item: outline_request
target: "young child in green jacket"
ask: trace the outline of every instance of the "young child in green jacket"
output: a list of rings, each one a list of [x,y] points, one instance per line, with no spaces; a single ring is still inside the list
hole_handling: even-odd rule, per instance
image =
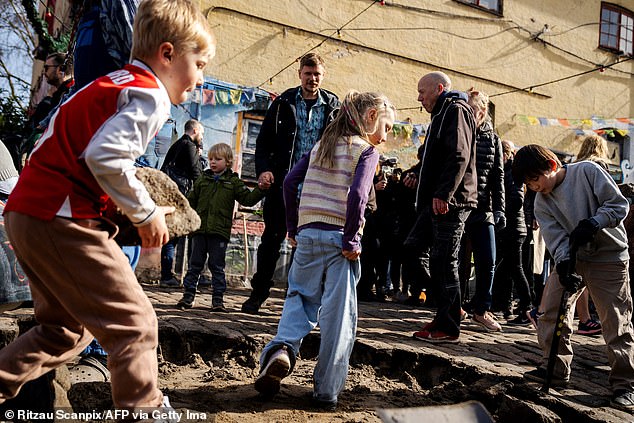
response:
[[[223,300],[223,295],[226,290],[225,267],[225,256],[231,230],[234,205],[235,200],[246,206],[253,206],[262,199],[263,193],[257,186],[252,192],[231,168],[233,161],[233,153],[231,147],[223,142],[211,147],[208,153],[210,169],[204,171],[202,175],[195,181],[193,188],[188,196],[191,207],[195,209],[201,218],[201,227],[193,234],[191,239],[192,247],[188,270],[184,279],[184,293],[182,298],[176,306],[182,309],[188,309],[193,307],[198,283],[202,269],[207,261],[212,275],[212,311],[226,311]]]

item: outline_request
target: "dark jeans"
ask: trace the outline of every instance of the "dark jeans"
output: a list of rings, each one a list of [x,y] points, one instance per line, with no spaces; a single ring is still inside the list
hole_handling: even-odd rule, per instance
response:
[[[265,226],[257,252],[257,267],[256,272],[253,276],[251,282],[253,290],[251,296],[262,302],[267,299],[270,293],[270,289],[273,285],[273,277],[280,254],[280,248],[286,236],[286,230],[285,209],[281,187],[273,187],[266,195],[263,204],[263,217]]]
[[[471,302],[475,314],[479,315],[483,315],[485,311],[490,311],[492,299],[492,289],[495,270],[496,253],[494,228],[493,224],[486,222],[471,222],[466,225],[465,232],[469,236],[473,253],[476,278],[476,286],[475,293]]]
[[[212,275],[212,284],[213,296],[222,296],[226,290],[225,267],[225,258],[228,241],[224,238],[218,235],[196,234],[191,236],[192,248],[188,269],[185,277],[183,283],[185,291],[195,291],[197,287],[200,276],[206,262],[208,261],[209,269]]]
[[[434,285],[433,294],[436,299],[437,313],[435,318],[436,330],[442,331],[451,336],[458,336],[460,332],[460,285],[458,273],[458,255],[460,247],[460,243],[464,230],[465,222],[471,210],[463,209],[453,209],[443,215],[434,215],[430,205],[421,211],[416,222],[405,243],[409,247],[418,249],[423,260],[423,265],[429,269],[429,274]]]
[[[494,303],[503,310],[510,309],[512,296],[512,289],[514,284],[519,300],[519,310],[524,311],[531,307],[534,296],[531,290],[523,268],[522,259],[523,258],[522,249],[525,239],[525,235],[509,234],[502,234],[498,240],[498,266],[495,277],[493,293],[494,299]]]

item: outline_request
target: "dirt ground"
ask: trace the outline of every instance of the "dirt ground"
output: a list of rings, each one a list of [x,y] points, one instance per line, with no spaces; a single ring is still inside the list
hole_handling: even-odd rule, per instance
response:
[[[376,422],[380,421],[375,412],[376,408],[387,407],[408,407],[423,403],[422,390],[415,381],[408,383],[376,376],[374,369],[368,366],[351,368],[345,392],[341,396],[337,412],[325,412],[312,408],[309,398],[312,393],[312,370],[315,363],[311,360],[298,360],[294,373],[283,381],[281,391],[273,399],[267,400],[261,397],[253,388],[255,371],[237,364],[234,360],[222,365],[206,364],[199,356],[193,355],[190,365],[178,366],[164,362],[160,367],[160,382],[165,393],[169,395],[172,405],[178,409],[185,408],[205,413],[208,420],[199,421],[232,422],[261,422],[265,421],[278,422]]]
[[[381,422],[375,411],[378,408],[396,408],[429,405],[435,402],[429,399],[413,377],[405,374],[402,381],[379,376],[371,366],[351,367],[345,391],[341,394],[336,412],[324,412],[311,406],[313,360],[298,360],[293,374],[283,380],[281,391],[273,398],[268,400],[260,396],[253,387],[256,370],[237,363],[235,359],[220,363],[205,362],[199,355],[193,354],[187,362],[179,365],[165,361],[159,364],[159,381],[161,390],[169,396],[171,404],[177,411],[183,413],[183,422],[249,423],[254,422]],[[111,409],[110,385],[106,383],[88,382],[73,385],[68,395],[75,412]]]

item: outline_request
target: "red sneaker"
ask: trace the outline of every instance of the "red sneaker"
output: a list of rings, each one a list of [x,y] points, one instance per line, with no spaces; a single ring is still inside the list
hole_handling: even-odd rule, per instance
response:
[[[429,322],[422,326],[421,331],[431,331],[436,326],[436,322],[435,320],[431,320],[433,321]]]
[[[415,332],[413,335],[414,338],[430,342],[438,342],[459,343],[459,336],[452,336],[448,335],[441,331],[437,330],[421,330],[423,331]]]

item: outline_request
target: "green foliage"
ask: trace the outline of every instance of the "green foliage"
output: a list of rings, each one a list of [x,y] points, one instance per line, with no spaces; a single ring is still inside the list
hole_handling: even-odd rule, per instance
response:
[[[39,39],[39,51],[38,56],[42,56],[45,58],[47,54],[58,52],[64,52],[68,51],[70,40],[70,34],[62,32],[57,39],[50,35],[46,24],[38,15],[35,2],[31,0],[22,0],[22,4],[25,10],[27,17]],[[42,59],[42,57],[37,58]]]
[[[20,133],[24,130],[24,126],[26,121],[26,111],[20,105],[17,98],[8,94],[6,91],[0,90],[0,133]]]

